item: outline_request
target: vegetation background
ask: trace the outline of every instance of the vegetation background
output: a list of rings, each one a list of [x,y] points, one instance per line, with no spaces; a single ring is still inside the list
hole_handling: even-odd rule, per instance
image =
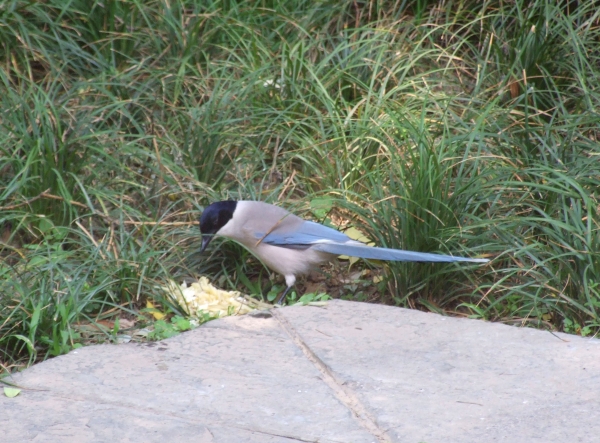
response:
[[[0,369],[8,371],[79,346],[83,339],[76,326],[82,322],[96,323],[125,314],[137,316],[149,300],[175,315],[183,313],[161,288],[168,280],[208,274],[222,286],[265,296],[273,284],[263,266],[236,245],[215,242],[211,256],[199,256],[199,234],[195,221],[207,202],[228,198],[258,199],[281,204],[311,219],[358,228],[376,243],[390,247],[492,258],[487,266],[412,264],[388,264],[379,279],[366,278],[342,289],[345,297],[594,335],[600,326],[600,114],[600,6],[597,1],[504,0],[374,1],[341,0],[101,0],[5,0],[0,3]]]

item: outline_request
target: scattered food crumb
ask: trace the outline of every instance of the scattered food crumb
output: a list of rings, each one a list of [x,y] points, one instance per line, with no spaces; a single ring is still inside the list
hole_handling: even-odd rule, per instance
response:
[[[209,282],[208,278],[203,276],[197,281],[190,284],[184,282],[180,285],[171,280],[165,288],[169,295],[192,317],[199,317],[203,313],[207,313],[214,317],[221,317],[229,315],[241,315],[246,314],[256,309],[268,309],[273,306],[244,295],[237,291],[227,291],[216,288]]]

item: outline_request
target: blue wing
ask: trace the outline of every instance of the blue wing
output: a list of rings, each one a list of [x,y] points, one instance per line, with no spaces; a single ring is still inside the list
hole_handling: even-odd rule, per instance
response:
[[[281,229],[275,229],[265,237],[263,233],[258,233],[254,235],[258,240],[262,238],[262,242],[276,246],[288,247],[309,246],[319,242],[328,241],[339,243],[343,243],[351,241],[350,237],[341,232],[315,222],[307,221],[303,221],[303,223],[293,227],[293,230],[288,230],[282,227]]]

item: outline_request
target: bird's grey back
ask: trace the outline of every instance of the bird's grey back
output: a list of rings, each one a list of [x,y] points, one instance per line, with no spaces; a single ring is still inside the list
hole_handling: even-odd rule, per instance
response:
[[[275,232],[284,233],[293,231],[305,221],[301,218],[280,207],[257,201],[238,201],[235,211],[231,226],[226,225],[221,233],[238,241],[243,244],[250,245],[255,244],[259,239],[258,234],[264,235],[268,233]]]

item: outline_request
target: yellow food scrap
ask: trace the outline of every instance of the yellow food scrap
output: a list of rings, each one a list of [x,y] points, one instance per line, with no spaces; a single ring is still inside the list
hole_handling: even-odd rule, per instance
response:
[[[229,315],[241,315],[246,314],[256,308],[265,308],[270,306],[244,297],[240,292],[234,291],[226,291],[218,289],[212,285],[206,277],[200,277],[199,280],[189,285],[185,283],[179,285],[173,281],[170,281],[166,289],[172,298],[176,300],[182,308],[186,309],[188,315],[198,318],[200,312],[208,313],[216,317],[221,317]]]

